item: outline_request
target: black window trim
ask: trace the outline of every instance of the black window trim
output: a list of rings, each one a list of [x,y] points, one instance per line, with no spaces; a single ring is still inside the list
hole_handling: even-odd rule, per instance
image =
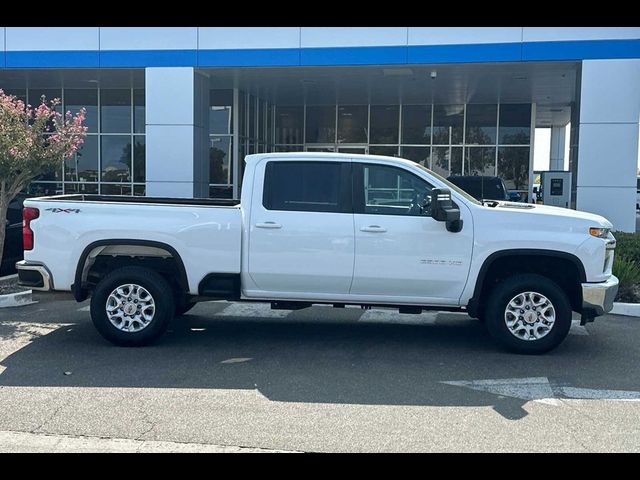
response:
[[[343,160],[338,161],[328,160],[310,160],[301,158],[293,160],[283,159],[276,159],[268,161],[265,166],[265,172],[263,178],[263,184],[262,207],[269,211],[285,211],[298,212],[321,213],[353,213],[352,196],[352,162]],[[337,210],[331,210],[327,211],[321,210],[299,210],[277,209],[271,208],[272,185],[268,182],[270,169],[273,168],[272,165],[281,163],[294,164],[322,164],[331,163],[340,165],[340,182],[338,196],[338,203]]]
[[[353,195],[353,214],[377,215],[394,216],[410,217],[431,218],[427,215],[396,214],[390,213],[383,213],[365,212],[364,186],[364,166],[380,166],[395,169],[410,174],[429,185],[432,189],[437,187],[433,184],[415,173],[409,170],[396,165],[390,165],[382,163],[360,162],[353,162],[352,173],[353,185],[352,189]]]

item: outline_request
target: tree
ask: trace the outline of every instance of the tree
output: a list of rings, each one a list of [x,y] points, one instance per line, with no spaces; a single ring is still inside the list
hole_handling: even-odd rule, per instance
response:
[[[5,235],[7,209],[11,201],[36,177],[49,168],[60,166],[64,159],[72,156],[83,142],[88,128],[82,125],[86,113],[84,108],[74,116],[69,111],[64,115],[55,111],[55,107],[61,103],[56,97],[47,104],[45,97],[41,97],[41,104],[36,107],[29,106],[14,96],[5,94],[0,88],[0,259],[2,259]]]

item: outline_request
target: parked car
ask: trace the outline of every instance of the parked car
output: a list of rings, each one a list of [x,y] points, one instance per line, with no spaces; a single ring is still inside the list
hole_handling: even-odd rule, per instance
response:
[[[16,262],[23,259],[22,230],[22,217],[23,201],[28,195],[21,193],[10,202],[6,218],[5,220],[6,224],[4,247],[0,269],[0,276],[12,274],[16,272],[15,266]]]
[[[512,200],[512,199],[502,179],[494,176],[451,176],[446,179],[456,185],[471,195],[478,200]]]
[[[506,202],[482,202],[418,163],[398,158],[340,153],[272,153],[247,156],[240,202],[227,200],[67,195],[27,199],[24,211],[25,260],[18,264],[19,282],[36,290],[73,296],[79,302],[91,297],[90,313],[95,327],[105,338],[118,345],[143,345],[160,338],[172,318],[189,310],[198,300],[269,301],[273,309],[296,309],[318,304],[397,308],[401,313],[421,313],[424,309],[462,311],[483,321],[492,335],[512,351],[541,354],[559,345],[569,332],[573,311],[580,313],[583,324],[611,310],[619,281],[612,273],[615,242],[609,220],[595,214],[554,207]]]

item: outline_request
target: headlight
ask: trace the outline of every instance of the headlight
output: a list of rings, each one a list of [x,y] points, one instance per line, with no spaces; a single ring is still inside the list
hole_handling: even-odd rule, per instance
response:
[[[589,230],[590,235],[600,238],[607,238],[609,234],[610,230],[610,228],[591,227]]]

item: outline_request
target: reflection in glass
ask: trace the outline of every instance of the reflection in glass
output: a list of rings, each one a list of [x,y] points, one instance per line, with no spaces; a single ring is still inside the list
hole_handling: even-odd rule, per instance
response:
[[[465,144],[490,145],[496,143],[497,117],[497,105],[493,104],[468,104],[466,114]]]
[[[451,158],[450,165],[450,175],[462,175],[462,147],[452,147],[450,157]]]
[[[233,199],[233,191],[232,187],[210,186],[209,189],[209,198],[216,198]]]
[[[145,93],[144,89],[136,89],[133,91],[134,111],[134,133],[145,133]]]
[[[403,105],[402,110],[402,143],[407,144],[429,144],[431,140],[431,105]]]
[[[306,143],[334,143],[336,131],[336,106],[308,106],[306,109]]]
[[[450,144],[461,144],[463,140],[464,105],[434,105],[433,124],[433,144],[447,145]]]
[[[129,184],[101,184],[101,194],[106,195],[132,195],[131,185]]]
[[[62,93],[61,89],[28,89],[28,102],[32,107],[37,108],[42,102],[41,97],[44,96],[46,104],[49,105],[52,100],[56,98],[62,101]],[[55,109],[57,112],[62,113],[63,109],[62,104],[59,104]]]
[[[429,168],[430,151],[430,147],[411,147],[403,146],[401,149],[401,158],[411,160],[424,166]]]
[[[381,146],[373,145],[369,147],[369,154],[374,155],[379,155],[397,157],[398,155],[398,146]]]
[[[89,183],[65,183],[64,188],[65,194],[79,193],[80,194],[98,194],[98,183],[93,184]]]
[[[498,176],[504,180],[507,187],[510,190],[528,191],[529,183],[529,172],[530,168],[529,147],[500,147],[498,151]]]
[[[531,104],[502,104],[500,107],[500,117],[499,138],[500,144],[515,145],[529,145],[530,141],[531,127]]]
[[[85,120],[83,125],[88,127],[88,133],[98,133],[98,93],[97,89],[65,89],[64,96],[65,102],[64,111],[70,111],[72,115],[75,115],[83,106],[86,110]]]
[[[432,147],[432,164],[431,169],[436,173],[446,178],[449,176],[450,168],[449,162],[450,158],[450,147]]]
[[[131,182],[131,137],[127,136],[101,136],[101,181],[106,182]]]
[[[133,192],[134,196],[144,196],[146,193],[146,186],[144,185],[134,185],[134,189]]]
[[[249,110],[248,114],[249,114],[248,124],[249,124],[248,135],[251,139],[256,138],[257,129],[256,120],[257,122],[256,115],[256,97],[253,95],[249,95]]]
[[[275,130],[275,143],[280,144],[303,144],[303,139],[302,130],[304,122],[304,112],[303,107],[282,107],[278,106],[276,109]],[[334,143],[332,138],[331,143]]]
[[[210,137],[210,144],[209,154],[210,166],[210,178],[209,183],[214,184],[227,184],[231,183],[231,170],[230,163],[231,155],[232,137],[228,136],[222,137]]]
[[[368,105],[359,105],[357,106],[342,106],[338,107],[338,143],[368,143]]]
[[[482,176],[495,176],[495,147],[469,147],[465,149],[465,165],[464,174],[473,176],[477,175]]]
[[[399,106],[395,105],[372,105],[370,108],[370,121],[371,137],[370,142],[376,144],[397,144],[399,133]]]
[[[145,182],[146,178],[146,165],[145,142],[145,136],[136,135],[134,138],[134,161],[133,165],[134,177],[134,182]]]
[[[101,131],[105,133],[131,133],[131,91],[128,89],[102,89],[100,92],[101,114]]]
[[[71,181],[81,182],[90,181],[98,181],[98,135],[88,135],[76,153],[72,157],[65,159],[65,181]]]

